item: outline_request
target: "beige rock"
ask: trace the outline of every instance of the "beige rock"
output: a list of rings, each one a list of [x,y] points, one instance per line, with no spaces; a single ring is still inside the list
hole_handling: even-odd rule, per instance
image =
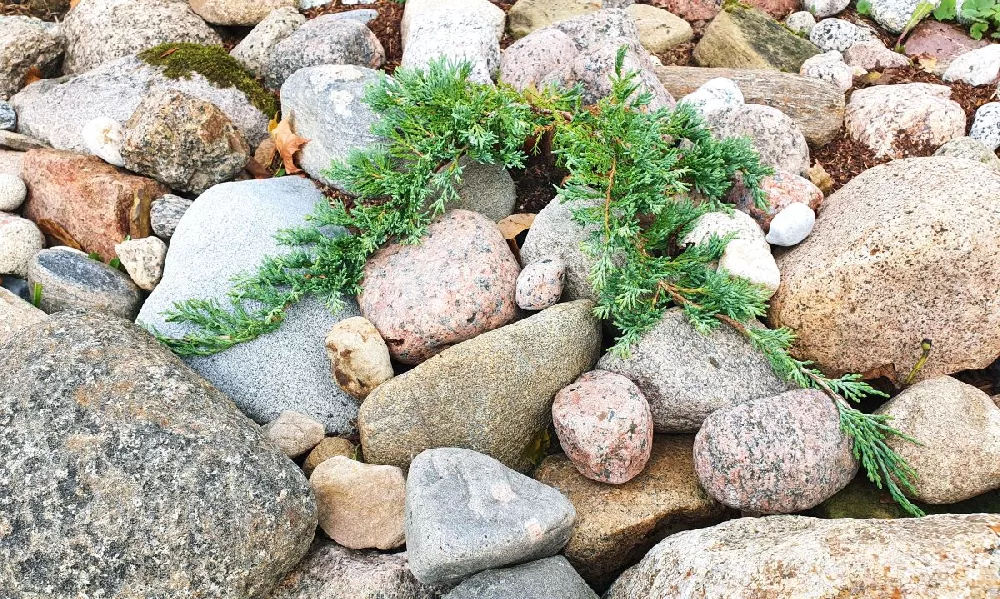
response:
[[[919,376],[922,380],[967,369],[986,368],[1000,353],[1000,272],[996,267],[1000,254],[1000,174],[980,163],[950,156],[896,160],[864,172],[825,201],[812,233],[803,243],[777,258],[783,283],[771,301],[770,318],[773,325],[790,327],[798,337],[792,353],[801,358],[813,360],[828,374],[862,373],[867,377],[884,375],[896,381],[904,380],[922,354],[921,340],[931,338],[934,346]]]
[[[284,7],[294,7],[298,4],[297,0],[189,0],[192,11],[211,24],[231,26],[254,26],[264,20],[272,10]]]
[[[572,17],[600,10],[602,6],[601,0],[518,0],[507,13],[508,30],[516,38],[521,38],[536,30]]]
[[[356,447],[352,442],[347,439],[339,437],[326,437],[310,451],[303,464],[302,467],[307,477],[310,476],[317,466],[325,461],[337,456],[341,456],[353,459],[356,452]]]
[[[810,154],[806,139],[797,125],[786,115],[773,107],[756,104],[746,104],[710,112],[706,117],[705,122],[716,137],[720,139],[730,137],[748,137],[752,145],[757,151],[763,164],[804,176],[810,165]]]
[[[325,433],[325,428],[323,424],[307,416],[291,411],[284,411],[274,420],[263,427],[266,434],[286,455],[293,458],[304,454],[322,441]]]
[[[964,111],[958,103],[950,99],[951,92],[948,86],[920,83],[881,85],[855,91],[845,109],[845,127],[852,138],[863,143],[874,151],[877,157],[889,157],[898,158],[907,156],[907,145],[928,145],[935,148],[950,140],[965,135],[966,119]]]
[[[608,485],[593,481],[580,474],[566,456],[561,454],[547,457],[535,472],[534,477],[541,482],[559,489],[573,504],[577,512],[577,520],[571,537],[565,549],[565,555],[582,576],[595,587],[605,586],[623,569],[634,562],[654,544],[666,536],[684,530],[712,524],[722,520],[728,512],[726,508],[707,495],[700,486],[695,472],[692,454],[693,435],[662,435],[654,437],[651,457],[642,473],[623,485]]]
[[[5,342],[21,329],[41,321],[47,318],[46,314],[6,289],[0,286],[0,345]]]
[[[316,496],[318,518],[321,528],[337,543],[351,549],[363,549],[374,548],[386,550],[401,546],[404,542],[405,479],[402,471],[399,467],[365,464],[340,455],[320,463],[314,471],[309,481]]]
[[[968,499],[1000,487],[1000,410],[985,392],[951,377],[944,376],[920,382],[908,388],[881,407],[878,412],[892,417],[891,426],[919,441],[919,445],[891,436],[887,444],[913,467],[918,475],[915,498],[929,504],[949,504]]]
[[[162,277],[167,250],[166,244],[157,237],[152,236],[139,239],[129,239],[115,246],[116,253],[126,271],[139,288],[149,291],[154,289]]]
[[[683,19],[666,10],[645,4],[632,4],[627,10],[634,20],[639,33],[640,42],[646,49],[655,54],[663,52],[683,43],[690,41],[693,37],[693,31],[690,25]]]
[[[708,67],[722,67],[777,70],[797,73],[805,60],[819,53],[819,49],[808,41],[800,38],[762,11],[735,5],[722,11],[712,20],[695,49],[693,56],[698,65]]]
[[[340,321],[331,328],[325,340],[327,354],[330,359],[333,378],[344,391],[356,398],[363,399],[380,384],[393,377],[394,373],[390,360],[388,347],[373,324],[365,318],[359,316]]]

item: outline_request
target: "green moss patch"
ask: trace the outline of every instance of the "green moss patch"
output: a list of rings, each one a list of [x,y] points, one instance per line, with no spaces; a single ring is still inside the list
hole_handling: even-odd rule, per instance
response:
[[[260,85],[242,65],[228,54],[222,47],[188,43],[164,43],[148,49],[139,54],[139,58],[148,64],[164,68],[163,74],[170,79],[190,78],[193,73],[198,73],[218,88],[235,88],[243,92],[252,104],[270,117],[277,113],[278,106],[275,97]]]

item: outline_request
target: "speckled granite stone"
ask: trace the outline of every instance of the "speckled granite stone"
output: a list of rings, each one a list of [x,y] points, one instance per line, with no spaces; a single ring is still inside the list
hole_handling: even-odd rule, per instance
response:
[[[597,595],[586,583],[563,556],[554,556],[514,567],[490,570],[475,575],[467,579],[446,595],[442,599],[506,599],[514,597],[521,599],[597,599]]]
[[[516,299],[519,307],[526,310],[539,310],[547,308],[557,303],[562,293],[566,274],[566,263],[559,257],[546,257],[527,264],[517,278],[516,287]]]
[[[76,308],[103,312],[127,319],[134,318],[141,304],[140,290],[126,274],[99,261],[78,250],[60,246],[38,252],[29,263],[27,273],[29,288],[40,285],[42,290],[40,308],[47,313]]]

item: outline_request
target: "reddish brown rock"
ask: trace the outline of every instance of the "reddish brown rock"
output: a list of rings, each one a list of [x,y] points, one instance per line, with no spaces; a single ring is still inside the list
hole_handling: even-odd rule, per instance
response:
[[[714,0],[652,0],[650,4],[665,9],[674,14],[688,21],[707,20],[714,18],[721,8],[721,3]]]
[[[752,216],[761,227],[765,233],[769,231],[770,223],[773,218],[786,207],[795,202],[806,204],[814,211],[818,210],[824,198],[824,194],[815,184],[803,177],[781,169],[776,169],[774,175],[764,178],[760,185],[766,194],[769,207],[766,211],[757,208],[752,196],[742,185],[734,189],[735,201],[738,208]]]
[[[23,211],[25,216],[38,224],[42,231],[67,245],[78,244],[84,252],[97,252],[105,261],[115,256],[115,246],[127,237],[142,238],[151,235],[149,212],[152,201],[168,192],[166,187],[148,178],[130,174],[106,163],[97,157],[64,151],[44,149],[28,151],[24,157],[21,176],[27,185],[29,193]]]
[[[419,244],[393,243],[380,250],[369,259],[365,267],[361,293],[358,298],[362,314],[374,324],[387,344],[391,355],[405,364],[417,364],[453,345],[509,323],[515,315],[515,288],[519,267],[496,224],[480,214],[465,210],[454,210],[448,212],[431,225]]]
[[[907,39],[903,49],[905,54],[912,58],[926,57],[935,59],[933,65],[928,64],[928,69],[939,75],[944,73],[950,63],[960,55],[972,50],[986,46],[989,42],[985,39],[979,40],[973,40],[968,34],[965,28],[958,25],[942,23],[935,20],[929,19],[920,24]]]

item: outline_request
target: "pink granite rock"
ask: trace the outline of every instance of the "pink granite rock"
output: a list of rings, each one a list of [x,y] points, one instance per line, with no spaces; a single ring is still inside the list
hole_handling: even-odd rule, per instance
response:
[[[904,55],[889,49],[879,40],[869,40],[855,43],[843,53],[844,61],[851,66],[867,70],[908,67],[911,63],[909,59]]]
[[[523,269],[518,277],[516,285],[516,300],[519,307],[526,310],[541,310],[556,304],[562,294],[566,271],[566,263],[559,257],[545,257],[529,264]]]
[[[932,19],[928,19],[915,28],[904,45],[904,53],[911,58],[926,57],[935,59],[935,64],[928,69],[939,75],[943,74],[952,61],[959,56],[972,50],[986,46],[989,42],[985,40],[973,40],[968,34],[966,29],[960,25],[942,23]]]
[[[533,85],[537,86],[549,73],[569,65],[579,52],[577,46],[567,34],[554,28],[547,28],[532,33],[516,42],[505,50],[501,60],[500,79],[519,90],[523,90]]]
[[[710,20],[716,16],[721,8],[721,1],[709,0],[652,0],[649,4],[665,9],[674,14],[688,21]]]
[[[695,468],[704,489],[721,503],[748,512],[764,514],[792,513],[814,507],[846,486],[855,476],[859,463],[851,456],[851,439],[840,430],[838,412],[831,399],[819,391],[797,389],[768,398],[754,400],[718,410],[709,416],[696,436],[694,447]]]
[[[648,402],[635,384],[625,376],[602,370],[595,370],[586,373],[556,394],[552,409],[554,426],[563,450],[582,475],[596,481],[614,484],[622,484],[632,479],[641,472],[649,458],[652,447],[653,433],[652,415]]]
[[[814,211],[818,210],[824,198],[824,194],[815,184],[803,177],[782,169],[775,169],[775,174],[762,179],[761,186],[766,195],[769,206],[766,211],[757,208],[752,197],[743,186],[735,186],[733,201],[740,210],[750,215],[761,227],[766,234],[769,230],[770,222],[775,216],[790,204],[798,202],[807,205]]]
[[[515,316],[515,287],[519,266],[495,223],[480,214],[465,210],[454,210],[446,213],[428,227],[428,231],[418,244],[392,243],[375,253],[367,262],[358,301],[363,315],[375,325],[394,358],[406,364],[417,364],[450,346],[506,324]]]
[[[958,103],[950,99],[951,91],[948,86],[922,83],[881,85],[855,91],[846,107],[845,114],[845,127],[852,138],[863,143],[874,151],[877,157],[901,158],[907,156],[907,146],[918,144],[927,145],[936,148],[948,141],[965,135],[966,119],[964,110]]]

